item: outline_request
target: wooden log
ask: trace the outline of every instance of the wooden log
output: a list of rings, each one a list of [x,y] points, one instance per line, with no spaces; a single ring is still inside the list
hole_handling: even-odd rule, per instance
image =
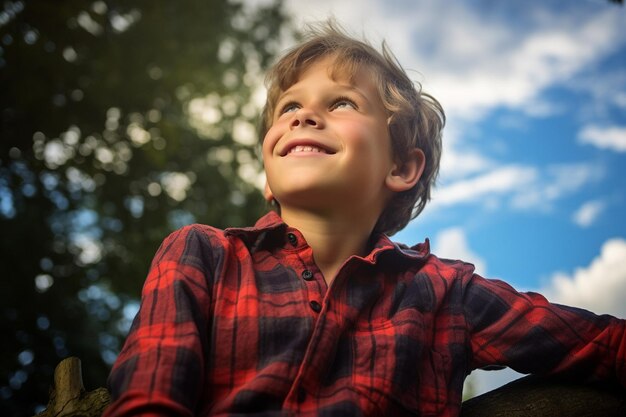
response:
[[[466,401],[462,405],[461,417],[597,417],[626,417],[626,390],[617,384],[586,384],[554,378],[544,378],[536,376],[528,376],[512,382],[494,390]]]
[[[59,415],[63,411],[67,412],[72,411],[75,405],[75,401],[80,397],[84,390],[82,378],[82,372],[81,363],[79,359],[75,357],[70,357],[59,363],[54,372],[54,384],[56,391],[56,400],[53,406],[53,411],[55,415]]]
[[[529,376],[512,382],[502,387],[466,401],[463,404],[460,417],[626,417],[626,389],[616,384],[585,384],[552,378],[543,378],[535,376]],[[78,358],[72,357],[61,361],[55,370],[54,385],[47,408],[36,417],[100,417],[111,401],[109,392],[103,387],[86,393],[82,382],[81,363]]]
[[[36,417],[100,417],[105,409],[111,401],[109,392],[104,388],[99,388],[93,391],[86,392],[84,388],[82,378],[81,363],[79,359],[75,357],[69,357],[60,362],[55,369],[54,378],[54,388],[51,393],[49,402],[47,408]]]

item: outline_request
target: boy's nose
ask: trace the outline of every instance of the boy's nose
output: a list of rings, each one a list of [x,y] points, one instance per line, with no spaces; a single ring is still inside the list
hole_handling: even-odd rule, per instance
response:
[[[318,128],[322,127],[322,119],[313,111],[309,109],[303,108],[299,108],[295,113],[291,122],[290,126],[292,129],[298,127],[313,127]]]

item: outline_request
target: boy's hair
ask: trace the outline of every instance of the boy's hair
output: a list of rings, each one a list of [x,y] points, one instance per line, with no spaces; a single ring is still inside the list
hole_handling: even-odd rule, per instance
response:
[[[441,151],[441,134],[445,121],[445,115],[442,107],[436,99],[421,91],[421,84],[412,82],[384,42],[381,53],[367,43],[351,38],[332,21],[310,28],[303,42],[286,53],[266,74],[266,85],[268,89],[267,101],[263,110],[260,132],[261,142],[271,126],[277,101],[281,93],[297,82],[300,74],[316,61],[327,56],[338,56],[330,70],[333,78],[339,74],[354,77],[359,69],[365,67],[372,69],[374,80],[383,104],[389,114],[388,125],[394,161],[402,165],[407,159],[412,149],[419,148],[425,153],[425,167],[422,175],[417,184],[409,190],[394,195],[379,218],[374,231],[391,235],[405,227],[407,223],[421,212],[431,195],[431,189],[438,174]]]

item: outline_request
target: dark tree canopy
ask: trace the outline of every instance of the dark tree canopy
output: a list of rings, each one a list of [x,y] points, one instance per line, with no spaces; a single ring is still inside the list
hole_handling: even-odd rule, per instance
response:
[[[62,358],[73,354],[83,359],[86,389],[103,386],[111,363],[117,353],[154,252],[168,232],[193,221],[222,227],[252,223],[265,208],[258,189],[261,169],[256,150],[256,130],[263,71],[278,51],[280,37],[292,34],[279,1],[256,7],[227,0],[147,1],[64,1],[6,1],[0,12],[0,301],[0,325],[4,339],[0,364],[0,415],[32,415],[38,405],[46,403],[54,367]]]

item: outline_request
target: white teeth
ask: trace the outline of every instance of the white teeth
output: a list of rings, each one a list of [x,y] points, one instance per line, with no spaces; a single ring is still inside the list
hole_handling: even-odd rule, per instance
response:
[[[289,153],[306,152],[312,152],[327,153],[324,149],[317,147],[309,145],[298,145],[290,149]]]

